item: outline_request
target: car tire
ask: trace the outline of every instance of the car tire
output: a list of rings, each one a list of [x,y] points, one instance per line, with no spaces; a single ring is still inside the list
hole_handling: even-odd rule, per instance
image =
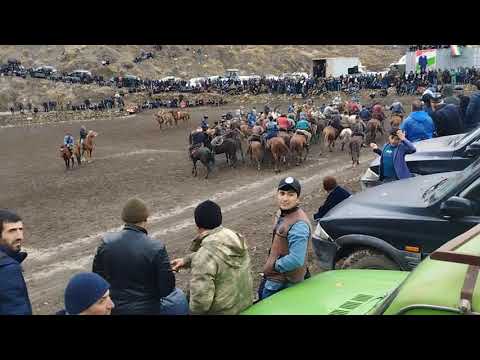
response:
[[[346,258],[347,259],[343,262],[342,269],[364,269],[387,270],[400,270],[400,267],[396,263],[386,256],[376,251],[368,249],[362,249],[354,252]]]

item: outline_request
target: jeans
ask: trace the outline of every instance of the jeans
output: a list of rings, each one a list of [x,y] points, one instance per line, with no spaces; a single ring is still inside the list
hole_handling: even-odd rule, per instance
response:
[[[160,300],[161,307],[160,311],[160,315],[188,315],[189,311],[189,305],[186,297],[183,291],[179,288],[175,288],[169,295],[165,297]]]

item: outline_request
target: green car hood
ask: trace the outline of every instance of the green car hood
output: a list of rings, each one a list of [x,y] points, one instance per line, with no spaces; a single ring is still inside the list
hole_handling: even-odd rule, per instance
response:
[[[420,304],[425,304],[450,308],[454,309],[458,309],[462,287],[464,282],[468,266],[465,264],[433,260],[428,257],[419,264],[412,272],[409,278],[400,288],[395,298],[384,313],[386,315],[396,314],[405,308]],[[480,244],[480,238],[478,235],[474,240],[467,243],[456,250],[468,254],[479,254]],[[455,313],[449,311],[444,311],[432,309],[413,309],[405,313],[408,315],[427,314],[451,315]],[[480,287],[477,282],[473,295],[472,307],[476,312],[480,311]]]
[[[242,313],[243,315],[343,315],[368,314],[389,294],[399,286],[409,273],[401,271],[350,269],[352,270],[334,270],[321,273],[301,283],[281,291],[253,305]]]

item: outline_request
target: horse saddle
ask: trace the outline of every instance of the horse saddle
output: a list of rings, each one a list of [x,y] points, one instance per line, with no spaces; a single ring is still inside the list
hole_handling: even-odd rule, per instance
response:
[[[193,157],[195,156],[197,152],[202,146],[202,144],[193,144],[195,145],[191,145],[189,149],[190,151],[190,156]]]
[[[261,142],[261,140],[262,140],[260,135],[256,134],[252,134],[249,139],[249,141],[256,141]]]
[[[224,135],[219,135],[221,136],[217,136],[211,141],[211,145],[214,146],[219,146],[223,144],[224,139]]]

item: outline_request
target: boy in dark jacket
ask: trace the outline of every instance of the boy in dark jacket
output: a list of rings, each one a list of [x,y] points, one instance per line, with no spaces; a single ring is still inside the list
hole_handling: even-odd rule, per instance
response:
[[[0,315],[32,315],[32,310],[25,281],[23,277],[21,264],[28,254],[20,251],[23,240],[23,226],[22,219],[14,212],[7,210],[0,210],[0,311]]]
[[[404,132],[400,130],[390,132],[389,143],[384,146],[381,151],[376,144],[372,143],[370,145],[374,152],[381,156],[380,165],[380,181],[388,182],[400,179],[408,178],[412,176],[405,161],[405,155],[415,153],[417,148],[406,138]]]
[[[147,207],[141,200],[133,198],[126,203],[122,212],[122,218],[125,223],[124,228],[119,232],[105,234],[95,256],[93,264],[93,271],[103,277],[111,286],[110,291],[115,307],[112,311],[112,315],[123,314],[180,315],[188,313],[188,304],[185,296],[180,289],[175,288],[175,277],[170,265],[170,261],[165,246],[161,241],[150,238],[145,228],[149,214]]]
[[[322,206],[319,208],[317,213],[313,215],[315,222],[321,218],[333,208],[341,202],[347,198],[351,196],[351,193],[338,185],[336,180],[333,176],[328,176],[323,179],[323,188],[328,194],[327,198]]]

